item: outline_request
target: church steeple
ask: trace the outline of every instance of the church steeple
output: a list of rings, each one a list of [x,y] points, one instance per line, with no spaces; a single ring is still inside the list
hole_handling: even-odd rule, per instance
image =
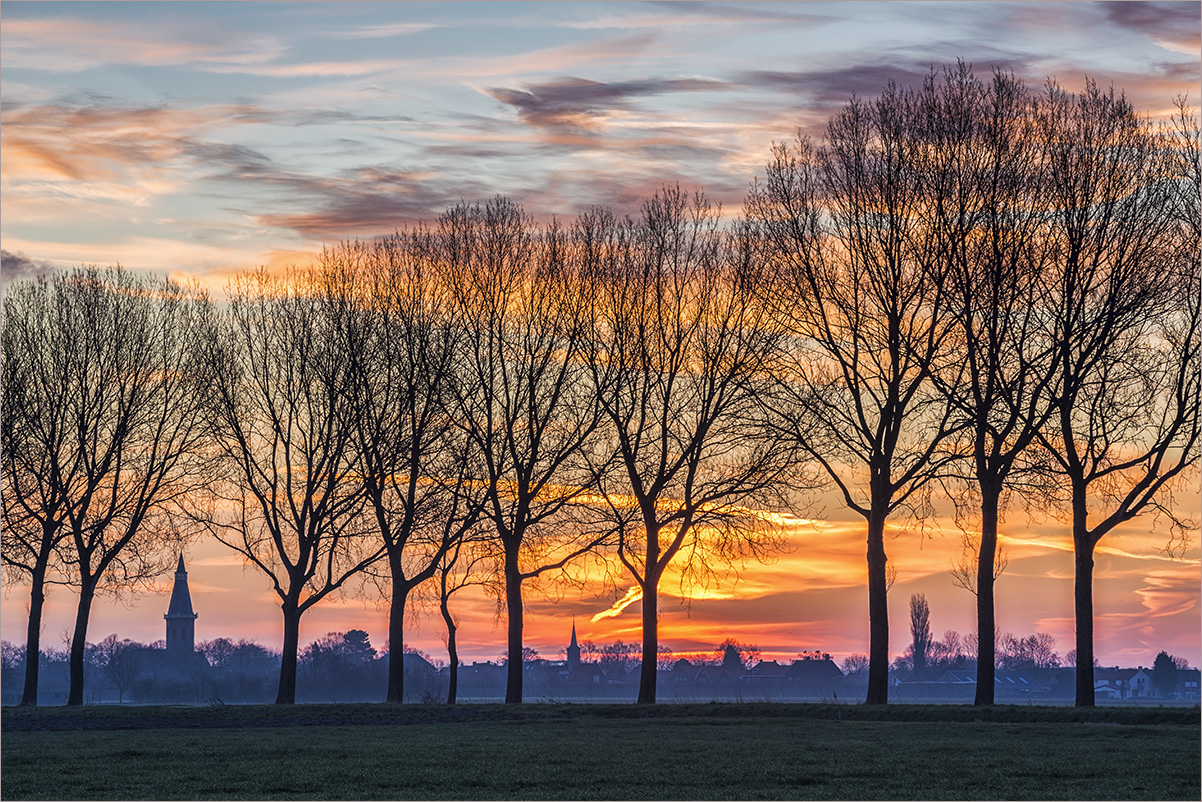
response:
[[[580,648],[578,645],[575,625],[573,621],[570,644],[567,648],[567,663],[569,671],[573,670],[580,665]]]
[[[175,574],[173,590],[168,611],[164,616],[166,623],[166,644],[168,653],[175,655],[190,655],[194,650],[194,621],[198,616],[193,610],[187,580],[187,574],[181,552]]]

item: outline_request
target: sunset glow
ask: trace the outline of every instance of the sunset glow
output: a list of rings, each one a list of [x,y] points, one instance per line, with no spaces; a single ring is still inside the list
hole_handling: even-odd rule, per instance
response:
[[[5,3],[0,39],[4,94],[0,117],[3,283],[82,263],[113,264],[199,282],[220,302],[232,277],[261,265],[274,272],[312,260],[328,244],[383,235],[420,220],[433,220],[451,204],[507,194],[538,220],[567,219],[597,205],[636,216],[641,201],[666,182],[702,188],[733,217],[768,159],[770,145],[804,131],[820,137],[828,118],[852,96],[873,97],[891,80],[914,86],[932,69],[964,58],[984,77],[993,68],[1014,72],[1036,92],[1049,75],[1074,91],[1089,77],[1124,90],[1138,110],[1164,117],[1180,92],[1199,105],[1201,3],[954,2],[524,3]],[[785,547],[764,562],[747,560],[696,583],[674,562],[659,583],[660,642],[679,654],[710,654],[726,637],[757,646],[765,659],[789,660],[810,649],[841,658],[869,651],[864,522],[829,492],[793,499],[794,512],[741,510],[784,532]],[[1168,524],[1149,512],[1108,535],[1095,552],[1096,653],[1102,665],[1148,666],[1160,649],[1202,663],[1202,551],[1196,537],[1179,553],[1167,554]],[[1073,546],[1068,520],[1019,502],[1004,512],[1001,541],[1010,562],[996,587],[999,630],[1017,635],[1050,632],[1061,655],[1073,648]],[[907,605],[912,592],[927,595],[933,634],[974,631],[974,596],[952,583],[950,571],[961,553],[962,529],[947,498],[938,497],[935,516],[919,523],[890,518],[885,547],[897,579],[889,593],[891,657],[908,644]],[[580,564],[572,582],[530,582],[526,593],[525,642],[546,658],[562,658],[574,622],[581,642],[641,641],[640,591],[624,567]],[[198,640],[248,638],[279,649],[280,599],[260,574],[213,539],[198,539],[185,552]],[[352,585],[307,612],[301,624],[302,645],[330,632],[364,628],[377,648],[387,642],[387,607],[374,585]],[[136,597],[98,599],[89,629],[94,642],[113,632],[145,643],[160,639],[173,579],[169,572]],[[454,596],[462,661],[497,660],[505,646],[504,604],[474,586]],[[447,659],[437,599],[414,602],[409,642],[435,658]],[[74,590],[54,585],[44,612],[43,647],[60,648],[74,617]],[[7,642],[24,642],[29,589],[5,577],[0,631]],[[1202,520],[1196,471],[1171,502],[1186,518]]]

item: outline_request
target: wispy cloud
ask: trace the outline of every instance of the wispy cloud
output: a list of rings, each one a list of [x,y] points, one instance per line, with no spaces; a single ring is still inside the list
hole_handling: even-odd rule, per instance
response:
[[[551,23],[560,27],[579,29],[627,29],[699,26],[730,26],[736,24],[759,24],[777,26],[813,26],[831,21],[836,15],[795,10],[796,6],[779,3],[765,3],[741,2],[737,3],[693,2],[686,0],[673,0],[669,2],[660,2],[619,4],[615,10],[595,11],[584,10]]]
[[[341,30],[331,31],[324,35],[338,39],[364,39],[389,38],[407,36],[442,27],[440,23],[428,22],[396,22],[368,25],[363,25]]]
[[[1180,615],[1198,607],[1198,576],[1196,567],[1184,565],[1174,570],[1161,570],[1148,572],[1144,577],[1144,586],[1136,590],[1147,615],[1154,617]]]
[[[31,259],[23,253],[0,249],[0,282],[6,284],[20,280],[36,278],[54,271],[55,265],[49,261],[38,259]]]
[[[296,63],[227,63],[198,66],[201,71],[222,74],[242,74],[281,78],[352,77],[359,77],[386,73],[402,70],[413,70],[418,67],[418,63],[412,60],[402,59],[374,59],[368,60],[334,61],[308,61]]]
[[[1195,2],[1159,2],[1145,0],[1141,2],[1102,2],[1107,19],[1117,26],[1140,33],[1162,47],[1187,55],[1197,56],[1202,47],[1202,34],[1200,30],[1199,21],[1202,4]]]
[[[695,78],[647,79],[634,81],[604,82],[571,77],[566,77],[549,82],[529,85],[521,89],[485,87],[481,91],[515,109],[521,119],[529,125],[540,128],[596,129],[600,121],[614,111],[629,108],[632,100],[636,98],[684,92],[724,91],[732,88],[729,83],[715,79]]]
[[[460,57],[447,57],[432,59],[426,64],[426,70],[434,75],[461,76],[471,81],[492,77],[507,77],[530,74],[563,74],[587,67],[596,68],[609,65],[628,64],[655,51],[660,39],[654,32],[621,35],[536,49],[515,54],[467,59]]]
[[[452,177],[430,172],[414,172],[379,166],[344,171],[335,176],[325,177],[286,172],[267,172],[259,176],[260,183],[288,190],[276,196],[285,209],[252,215],[261,225],[293,231],[311,240],[328,240],[357,235],[368,236],[386,233],[401,225],[433,218],[460,199],[487,197],[489,187],[479,180],[463,177]],[[288,193],[300,199],[298,209],[286,210]]]
[[[61,72],[74,72],[105,65],[165,66],[191,64],[251,64],[271,61],[286,52],[286,45],[273,34],[238,31],[209,22],[198,24],[194,22],[173,24],[148,22],[135,24],[56,16],[38,19],[6,19],[3,28],[5,67]]]

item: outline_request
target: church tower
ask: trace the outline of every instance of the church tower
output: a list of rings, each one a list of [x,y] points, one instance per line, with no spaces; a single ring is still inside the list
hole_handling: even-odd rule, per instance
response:
[[[187,574],[181,552],[175,574],[173,590],[168,611],[164,616],[166,623],[166,646],[168,654],[174,656],[190,656],[194,650],[194,621],[198,616],[193,611],[187,580]]]
[[[575,624],[573,623],[570,643],[567,649],[567,665],[570,672],[574,670],[580,665],[580,648],[578,645]]]

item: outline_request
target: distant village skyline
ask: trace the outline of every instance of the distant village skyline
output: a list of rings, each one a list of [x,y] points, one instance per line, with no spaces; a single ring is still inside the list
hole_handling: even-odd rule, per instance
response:
[[[661,607],[661,642],[680,654],[709,654],[727,637],[758,647],[764,659],[792,660],[803,651],[828,652],[838,663],[851,654],[867,653],[867,630],[853,608],[847,615],[852,631],[839,633],[819,622],[792,620],[779,614],[766,621],[732,621],[727,611],[764,603],[752,595],[789,569],[786,562],[806,571],[806,561],[796,554],[783,554],[775,564],[748,566],[743,577],[688,603],[673,593]],[[271,649],[279,649],[279,606],[269,588],[249,589],[244,598],[237,593],[247,583],[225,589],[212,582],[229,576],[236,563],[217,543],[201,543],[184,552],[194,613],[195,643],[222,638],[251,640]],[[581,641],[590,640],[600,645],[618,640],[638,643],[638,601],[613,614],[618,605],[612,592],[606,596],[569,596],[556,602],[532,594],[528,604],[526,645],[547,659],[560,659],[574,623]],[[945,557],[945,568],[910,580],[902,573],[890,593],[891,659],[900,656],[909,643],[908,608],[910,593],[925,593],[931,605],[931,633],[937,640],[949,629],[968,636],[973,630],[972,596],[953,584],[947,568],[959,552],[958,538],[929,538],[918,556]],[[1057,584],[1068,585],[1061,599],[1032,597],[1005,581],[1011,568],[998,583],[1000,632],[1022,637],[1042,631],[1053,635],[1061,658],[1073,647],[1071,633],[1059,632],[1052,618],[1034,618],[1026,627],[1023,612],[1039,612],[1057,600],[1069,610],[1065,622],[1071,626],[1071,580],[1065,584],[1064,573],[1071,572],[1071,551],[1052,548],[1049,556],[1033,549],[1022,572],[1031,580],[1031,566],[1061,558],[1039,585],[1054,591]],[[163,616],[169,611],[174,583],[173,569],[132,602],[99,599],[93,610],[90,640],[98,641],[110,633],[146,644],[164,639]],[[1099,626],[1097,656],[1101,666],[1145,666],[1162,649],[1199,665],[1196,641],[1191,651],[1189,636],[1154,641],[1161,630],[1133,621],[1115,631]],[[375,647],[383,648],[387,641],[387,609],[363,598],[345,597],[317,605],[301,623],[302,646],[333,632],[363,629]],[[461,661],[495,661],[505,651],[505,624],[491,615],[494,602],[472,587],[455,598],[457,615],[461,616],[458,647]],[[406,645],[441,659],[447,658],[442,626],[435,609],[418,615],[407,633]],[[43,646],[64,647],[55,636],[71,626],[75,603],[67,588],[53,588],[48,595]],[[862,587],[853,580],[844,586],[820,588],[816,594],[866,606]],[[1148,561],[1121,549],[1101,553],[1100,564],[1118,565]],[[2,638],[19,645],[24,635],[19,616],[5,615]],[[845,553],[854,570],[860,558],[854,543],[841,542],[833,552]],[[1185,603],[1161,617],[1186,617],[1198,608]],[[1141,629],[1135,646],[1113,646],[1137,626]],[[6,587],[5,607],[19,599],[20,586]],[[1098,601],[1100,612],[1116,605],[1103,588]],[[1189,561],[1162,558],[1163,563],[1189,569]],[[751,598],[739,599],[739,586],[753,587]],[[1153,534],[1146,533],[1143,540],[1151,547]]]
[[[260,647],[213,639],[194,644],[194,624],[198,616],[191,606],[188,573],[181,557],[174,573],[164,639],[145,644],[109,637],[94,647],[92,677],[85,697],[93,704],[116,701],[120,703],[251,703],[268,699],[281,656]],[[656,668],[664,702],[744,701],[856,701],[862,699],[867,685],[867,657],[836,663],[830,654],[809,650],[784,659],[760,653],[753,645],[730,640],[702,653],[662,654]],[[525,665],[530,698],[564,701],[619,701],[633,699],[639,670],[636,644],[582,642],[573,621],[567,645],[554,654],[532,656]],[[365,631],[356,629],[325,635],[302,651],[298,701],[377,701],[383,686],[382,667],[390,659]],[[1098,701],[1104,704],[1197,704],[1201,673],[1178,656],[1159,654],[1145,665],[1098,667],[1093,680]],[[978,675],[968,643],[931,645],[920,666],[910,652],[890,668],[893,700],[905,703],[966,703],[972,696]],[[1005,704],[1065,704],[1072,698],[1075,670],[1040,648],[1033,643],[1000,643],[996,701]],[[444,655],[407,653],[404,698],[408,701],[445,700],[451,675]],[[479,702],[500,698],[504,689],[505,660],[459,660],[456,701]],[[39,682],[42,704],[61,704],[67,691],[61,658],[51,658]],[[19,699],[19,666],[7,656],[4,664],[4,702]]]

